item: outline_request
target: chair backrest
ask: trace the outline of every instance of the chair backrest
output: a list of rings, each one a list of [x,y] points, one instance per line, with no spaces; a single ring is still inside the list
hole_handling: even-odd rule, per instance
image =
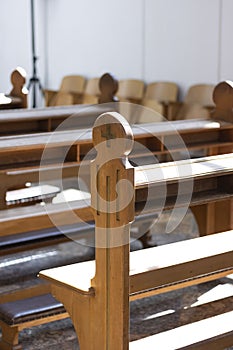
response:
[[[176,83],[172,82],[166,82],[160,81],[162,82],[154,82],[147,85],[144,96],[145,99],[155,100],[159,102],[173,102],[177,101],[178,91],[178,86]]]
[[[144,91],[144,83],[142,80],[132,79],[127,79],[125,80],[120,80],[118,89],[117,96],[120,100],[123,99],[133,99],[138,100],[142,99]]]
[[[197,84],[190,87],[184,99],[184,103],[191,104],[198,104],[204,106],[214,106],[213,99],[213,93],[215,86],[216,85],[208,84]]]
[[[63,91],[59,91],[54,97],[52,103],[51,102],[50,106],[57,106],[72,105],[74,103],[73,100],[73,95],[68,92]]]
[[[84,90],[85,83],[85,79],[83,76],[77,75],[67,75],[69,76],[64,76],[61,83],[59,91],[68,92],[82,93]]]
[[[203,118],[205,119],[210,117],[210,107],[214,107],[213,96],[213,92],[216,85],[208,84],[198,84],[190,87],[184,99],[184,102],[177,115],[176,119],[184,119]]]
[[[92,78],[88,80],[87,79],[86,85],[84,91],[85,94],[96,96],[99,96],[100,92],[99,86],[99,82],[100,78],[98,77],[94,78]]]

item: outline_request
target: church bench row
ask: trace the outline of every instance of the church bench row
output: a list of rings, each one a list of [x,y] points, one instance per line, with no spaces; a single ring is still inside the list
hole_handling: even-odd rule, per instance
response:
[[[46,244],[54,244],[67,238],[57,229],[53,229],[49,232],[43,233],[43,229],[49,228],[49,217],[46,212],[47,209],[51,210],[54,215],[64,219],[64,224],[61,220],[61,225],[73,225],[77,221],[71,222],[66,218],[70,216],[66,212],[66,203],[63,204],[54,204],[46,205],[46,210],[42,207],[26,207],[15,209],[2,210],[0,214],[1,220],[1,228],[0,232],[2,249],[2,255],[10,251],[14,251],[16,244],[20,238],[24,237],[21,244],[17,244],[17,250],[30,249],[31,246],[42,246]],[[230,187],[225,191],[221,186],[224,181],[219,179],[217,184],[215,180],[211,179],[204,180],[196,180],[194,184],[197,192],[193,197],[193,204],[192,209],[199,227],[199,231],[201,235],[228,229],[231,221],[230,197],[231,193]],[[23,169],[18,169],[0,172],[1,182],[1,208],[7,208],[7,191],[10,189],[23,187],[26,182],[39,182],[40,175],[44,181],[56,180],[60,176],[59,167],[53,166],[45,166],[38,169],[33,168]],[[139,175],[142,174],[142,181],[149,178],[162,169],[162,177],[166,174],[169,176],[169,171],[174,177],[172,181],[175,182],[176,170],[172,163],[168,163],[160,168],[160,165],[152,165],[148,166],[144,169],[139,168],[135,170]],[[158,210],[161,208],[157,207],[148,215],[144,210],[143,215],[135,222],[136,232],[148,232],[147,229],[143,231],[146,224],[149,228],[155,219],[154,210]],[[170,184],[167,178],[167,191],[171,189],[171,193],[165,204],[165,208],[170,209],[173,202],[175,194],[179,190],[180,182],[174,184]],[[70,164],[63,166],[62,178],[75,178],[77,175],[77,164]],[[21,231],[24,224],[30,232],[24,235],[20,232],[14,232],[14,217],[22,220]],[[137,200],[138,198],[137,208],[140,213],[140,207],[144,207],[144,202],[139,203],[139,199],[143,200],[143,196],[147,196],[147,191],[141,187],[137,192]],[[199,166],[202,160],[207,175],[208,164],[215,162],[215,158],[210,158],[208,162],[204,159],[192,161],[193,165]],[[74,202],[70,202],[69,205],[77,213],[82,206],[87,202],[79,201]],[[155,185],[152,194],[152,186],[149,194],[155,196],[160,204],[158,197],[160,192]],[[222,160],[228,174],[230,168],[225,163],[228,159],[225,155]],[[140,236],[145,247],[149,237]],[[224,225],[221,219],[221,213],[224,213],[225,218]],[[84,229],[77,229],[77,232],[89,230],[88,226]],[[211,198],[216,199],[217,203],[209,203]],[[65,230],[67,232],[74,230],[72,227]],[[35,198],[32,198],[31,202],[35,202]],[[81,191],[79,197],[84,195]],[[42,199],[46,195],[42,193]],[[27,220],[27,214],[31,219]],[[185,161],[183,166],[185,170]]]
[[[73,128],[78,128],[91,127],[99,114],[106,111],[104,106],[97,105],[93,106],[79,105],[73,105],[69,106],[51,107],[44,108],[1,111],[0,114],[0,126],[1,128],[0,135],[23,134],[27,133],[50,132],[54,130],[67,119],[70,118],[70,121],[63,125],[66,129]]]
[[[31,109],[26,109],[14,111],[6,111],[0,112],[0,135],[4,135],[28,133],[53,131],[62,124],[63,129],[82,128],[92,127],[96,118],[100,113],[107,112],[109,109],[118,111],[120,109],[120,105],[116,104],[107,105],[106,103],[114,101],[113,91],[114,93],[115,79],[108,74],[104,74],[101,79],[103,80],[103,95],[100,100],[101,105],[75,105],[45,108]],[[219,119],[232,122],[232,96],[233,90],[231,85],[227,82],[221,82],[215,88],[213,98],[216,106],[211,116],[212,119]],[[139,111],[133,109],[133,121],[136,117],[135,116]],[[121,112],[125,114],[128,109],[127,107]],[[131,120],[130,111],[127,119]],[[69,118],[69,122],[62,123]]]
[[[7,170],[1,170],[1,208],[6,208],[6,193],[11,190],[25,187],[26,182],[38,183],[40,178],[45,183],[59,179],[61,169],[61,165],[57,164],[50,165],[39,165],[41,160],[41,156],[48,141],[50,141],[48,150],[46,156],[46,163],[52,162],[63,162],[64,157],[66,162],[62,165],[62,178],[75,178],[78,170],[78,165],[83,159],[88,151],[92,149],[91,130],[86,128],[85,130],[69,131],[65,131],[57,133],[53,136],[52,134],[46,134],[32,135],[28,137],[24,136],[18,136],[4,137],[0,139],[0,156],[2,168]],[[140,150],[139,144],[145,145],[150,150],[148,158],[150,162],[156,162],[152,155],[167,155],[168,151],[164,148],[164,144],[171,145],[171,140],[175,140],[178,145],[176,150],[182,150],[186,145],[180,144],[181,140],[176,134],[178,132],[187,143],[188,150],[197,149],[206,150],[207,154],[223,153],[232,151],[232,124],[222,122],[194,121],[188,121],[184,122],[162,123],[155,124],[143,125],[141,127],[133,126],[133,131],[137,142],[132,159],[134,162],[139,160],[139,164],[145,161],[147,154],[145,150]],[[16,164],[27,166],[26,168],[9,169]],[[199,230],[208,233],[209,229],[205,226]],[[88,183],[88,168],[86,168],[85,179]],[[174,151],[175,146],[171,147]],[[63,155],[67,153],[66,158]]]
[[[195,189],[197,196],[193,196],[193,203],[196,204],[201,203],[203,199],[205,204],[209,200],[219,198],[217,199],[230,198],[231,196],[231,188],[224,193],[224,190],[217,186],[216,181],[210,181],[213,177],[218,178],[218,182],[224,181],[226,174],[231,185],[231,179],[228,175],[232,173],[232,156],[213,157],[202,160],[205,169],[207,169],[205,175],[201,174],[197,167],[194,165],[199,161],[193,160],[194,166],[192,170],[194,171],[188,174],[192,177],[196,175],[198,179]],[[138,202],[144,201],[146,197],[145,189],[146,189],[145,177],[151,178],[150,177],[159,166],[154,165],[145,168],[144,170],[146,175],[142,177],[140,174],[142,173],[142,169],[136,169],[138,174],[136,183],[139,190],[137,197]],[[174,195],[175,191],[173,187],[177,183],[178,179],[169,177],[170,170],[167,173],[167,179],[170,183],[168,192],[171,198],[170,204],[168,200],[167,206],[171,206],[174,202]],[[20,221],[19,216],[21,211],[28,208],[18,208],[20,209],[11,211],[12,215],[10,221],[11,230],[14,219],[19,223]],[[42,211],[37,209],[33,213],[30,209],[30,217],[25,218],[25,224],[27,225],[33,223],[35,218],[34,215],[37,211],[38,215]],[[151,183],[155,186],[154,189],[159,189],[159,180],[157,177],[157,180],[151,179]],[[206,193],[207,187],[209,192],[210,197],[207,199]],[[84,216],[86,219],[93,218],[90,214]],[[155,190],[152,197],[156,196],[158,190]],[[38,219],[37,224],[45,225]],[[170,164],[166,164],[167,170],[168,170]],[[4,220],[6,224],[6,215],[4,215]],[[15,229],[19,230],[17,223]],[[186,176],[184,176],[183,181],[186,181]],[[81,203],[80,209],[85,204]],[[183,166],[185,166],[186,162],[182,162]],[[151,207],[148,209],[149,213],[152,209]],[[171,163],[170,167],[175,167]],[[215,168],[213,171],[213,166],[215,163]],[[58,214],[62,213],[58,209]],[[201,193],[202,191],[204,196],[202,197]],[[3,226],[4,232],[6,227]],[[57,208],[61,209],[61,205]],[[2,211],[6,213],[10,211]],[[225,157],[228,158],[224,160]],[[82,211],[83,214],[84,207]]]
[[[160,194],[162,199],[164,193],[160,191],[163,183],[166,188],[167,196],[163,208],[170,209],[174,204],[180,188],[184,187],[179,206],[187,205],[189,198],[184,195],[189,195],[189,188],[185,191],[187,179],[194,181],[193,191],[190,204],[195,207],[200,206],[206,206],[210,202],[215,201],[216,203],[227,202],[227,207],[232,195],[233,153],[227,154],[182,161],[148,165],[135,168],[136,178],[136,186],[135,191],[136,201],[135,206],[137,216],[143,211],[143,214],[152,213],[161,209]],[[54,217],[59,225],[64,225],[75,224],[80,221],[93,221],[93,216],[91,212],[88,208],[89,199],[84,200],[80,199],[69,203],[69,209],[65,203],[51,204],[47,203],[46,208],[39,206],[22,207],[13,209],[0,210],[0,221],[1,225],[0,236],[5,236],[20,232],[26,227],[28,231],[33,230],[51,227],[52,223],[48,216]],[[149,202],[151,205],[144,206],[148,198],[148,185],[150,189],[150,195]],[[227,213],[225,210],[225,225],[230,226],[230,219],[227,219]],[[77,215],[73,218],[69,217],[69,211],[73,211]],[[155,174],[160,177],[155,180]]]
[[[110,106],[114,109],[113,105],[110,103],[116,101],[114,96],[116,80],[108,73],[105,73],[100,79],[100,91],[99,104],[91,105],[76,105],[53,107],[48,108],[28,109],[17,110],[17,111],[12,110],[0,112],[0,135],[5,135],[18,134],[53,131],[62,124],[63,129],[70,129],[87,127],[91,127],[99,114],[109,110]],[[107,102],[110,105],[106,106]]]
[[[65,204],[47,204],[46,209],[39,206],[25,207],[13,209],[2,210],[0,214],[1,220],[1,231],[0,229],[1,243],[7,252],[12,244],[13,251],[18,240],[17,235],[22,233],[24,225],[30,233],[25,235],[21,248],[26,249],[23,242],[27,241],[29,248],[34,239],[35,245],[42,245],[52,239],[51,243],[58,241],[65,237],[57,230],[53,230],[44,234],[44,240],[42,240],[43,230],[52,226],[46,211],[52,210],[54,217],[64,218],[64,223],[61,219],[60,226],[73,225],[77,221],[70,221],[66,219],[70,216]],[[230,205],[231,188],[221,187],[224,180],[208,178],[208,162],[210,165],[211,172],[215,158],[210,158],[209,162],[204,159],[198,160],[193,160],[192,163],[198,165],[202,162],[206,172],[207,180],[196,180],[194,188],[198,192],[193,194],[192,205],[192,209],[198,224],[201,235],[228,229],[232,219]],[[4,198],[7,185],[10,186],[22,186],[27,181],[38,182],[39,178],[39,173],[33,169],[20,172],[20,170],[10,171],[2,177],[2,198]],[[173,175],[172,169],[176,170],[172,163],[168,163],[160,168],[160,165],[152,165],[142,170],[140,168],[136,169],[137,174],[142,174],[142,178],[148,179],[155,173],[163,169],[161,173],[164,177],[165,171],[169,175],[170,171]],[[170,209],[181,183],[171,184],[167,182],[168,190],[168,195],[171,188],[171,193],[166,202],[164,208]],[[136,222],[140,230],[140,225],[154,220],[154,209],[151,214],[143,213]],[[82,213],[82,209],[86,207],[86,201],[78,201],[69,203],[69,205],[77,214]],[[77,166],[63,167],[63,177],[68,176],[76,177],[77,173]],[[229,174],[231,168],[231,164],[225,165],[225,161],[231,162],[231,155],[221,158],[224,164],[222,172]],[[48,178],[56,176],[57,172],[57,167],[45,167]],[[137,190],[137,199],[143,200],[147,193],[142,187]],[[158,198],[157,188],[155,185],[152,195]],[[144,204],[138,202],[137,206],[139,213]],[[221,218],[221,212],[224,212],[224,226]],[[209,203],[211,199],[219,200],[217,203]],[[94,219],[90,215],[89,222]],[[219,176],[219,169],[215,168]],[[20,226],[16,221],[21,221]],[[3,204],[3,208],[5,205],[5,200]],[[6,240],[9,235],[9,241]],[[157,210],[161,209],[158,206]],[[2,250],[3,255],[5,250]],[[171,181],[174,182],[175,178]]]
[[[131,252],[130,293],[130,300],[135,300],[139,298],[177,289],[218,278],[223,277],[233,272],[232,260],[233,258],[233,247],[229,244],[232,240],[233,231],[229,231],[187,241],[146,249],[147,258],[145,261],[143,251]],[[13,344],[18,347],[18,338],[19,332],[23,329],[42,324],[69,317],[69,316],[62,304],[55,299],[49,294],[43,294],[32,297],[0,304],[0,325],[2,328],[2,343],[3,349],[10,350],[14,349]],[[64,284],[64,276],[66,276],[66,282],[78,273],[88,279],[94,276],[94,269],[93,261],[58,268],[56,279],[61,278]],[[156,270],[147,270],[146,276],[141,277],[145,264],[148,269],[151,261],[151,266],[157,266]],[[151,281],[156,281],[156,287],[153,283],[153,290],[150,291]],[[46,271],[46,278],[49,280],[50,271]],[[230,324],[225,322],[224,325],[229,330]],[[215,273],[213,273],[213,265],[215,269]],[[51,270],[53,276],[55,270]],[[179,274],[173,273],[178,270]],[[219,317],[223,321],[224,317]],[[174,276],[172,280],[170,276]],[[143,287],[145,289],[142,294]]]
[[[218,146],[222,146],[224,151],[228,151],[232,150],[231,142],[221,143],[222,138],[227,136],[228,140],[232,140],[232,125],[228,123],[222,123],[203,121],[189,121],[185,122],[181,122],[150,124],[149,129],[152,133],[148,133],[147,125],[143,125],[139,128],[134,125],[133,130],[137,141],[147,146],[153,144],[155,134],[161,139],[176,138],[176,131],[188,140],[201,139],[210,154],[221,151],[214,142],[214,148],[209,148],[211,145],[205,143],[207,139],[215,140],[216,138],[220,140]],[[60,183],[57,184],[55,180],[59,180],[61,167],[55,164],[48,166],[49,165],[3,170],[0,172],[1,182],[0,188],[1,194],[1,209],[13,207],[11,202],[6,200],[15,192],[19,195],[19,191],[15,191],[15,189],[25,188],[25,182],[38,183],[41,178],[44,183],[52,181],[53,186],[51,186],[49,197],[57,193]],[[17,160],[24,163],[36,160],[29,151],[34,147],[36,153],[38,149],[42,152],[47,142],[51,136],[50,134],[41,134],[39,135],[31,135],[28,139],[23,136],[6,137],[0,140],[0,153],[1,163],[4,164],[4,159],[17,165]],[[78,150],[79,158],[77,163],[71,161],[66,163],[62,167],[62,179],[73,179],[77,177],[78,168],[78,164],[83,157],[86,151],[92,148],[91,134],[91,130],[87,129],[82,131],[63,132],[57,133],[51,143],[52,154],[50,158],[54,157],[54,149],[60,146],[62,150],[62,155],[64,145],[68,146],[76,141]],[[192,207],[192,210],[198,222],[199,228],[200,235],[213,232],[217,230],[228,229],[231,218],[229,214],[227,200],[216,204],[211,203]],[[67,238],[56,229],[53,229],[45,234],[42,240],[43,231],[34,227],[31,233],[25,234],[22,244],[19,244],[19,238],[23,235],[14,235],[8,238],[4,236],[1,239],[2,254],[15,251],[17,242],[17,249],[22,250],[29,249],[34,246],[38,247],[48,244],[54,244],[62,241]],[[153,215],[141,216],[135,227],[136,232],[145,232],[145,235],[140,237],[144,247],[149,245],[149,241],[150,235],[149,230],[156,217]],[[22,198],[18,201],[19,205],[27,205],[38,202],[38,197],[32,197],[31,189],[40,189],[40,185],[32,188],[27,188],[23,190],[25,196],[27,191],[30,198]],[[222,228],[222,223],[219,222],[220,212],[225,212],[226,220],[226,227]],[[136,148],[134,157],[142,151]],[[42,193],[42,199],[47,200],[45,193]],[[141,163],[146,158],[141,155]],[[149,157],[150,161],[154,162],[153,158]],[[41,156],[39,152],[38,163]],[[4,235],[9,234],[5,230]],[[75,154],[75,151],[69,154]]]
[[[146,176],[141,177],[140,170],[127,166],[127,156],[132,149],[132,132],[127,124],[122,124],[122,117],[112,112],[101,116],[96,122],[93,131],[93,138],[95,147],[100,145],[106,137],[104,124],[109,124],[111,134],[126,138],[128,142],[118,143],[117,151],[113,138],[105,143],[102,149],[97,151],[97,156],[92,165],[92,192],[91,209],[95,219],[95,261],[76,264],[48,270],[40,273],[41,277],[51,282],[52,292],[57,299],[61,301],[70,315],[79,340],[80,350],[109,349],[107,350],[129,349],[129,296],[142,297],[142,293],[156,293],[160,287],[165,287],[166,291],[180,283],[198,283],[198,276],[208,281],[208,276],[218,278],[220,273],[232,273],[233,267],[232,231],[221,233],[161,247],[157,247],[129,254],[129,241],[130,223],[134,220],[135,202],[144,202],[146,197],[145,189],[153,184],[156,190],[151,197],[148,211],[156,207],[160,187],[166,180],[167,188],[167,199],[175,193],[174,185],[178,180],[187,182],[188,179],[195,179],[192,201],[200,197],[201,192],[205,193],[213,190],[206,187],[206,180],[217,176],[218,180],[215,184],[215,191],[218,186],[223,190],[228,188],[227,192],[232,194],[232,169],[228,168],[232,160],[230,155],[213,157],[198,161],[191,161],[191,170],[187,168],[189,162],[185,161],[177,162],[179,176],[174,174],[171,167],[176,165],[165,164],[166,170],[162,177],[152,165],[144,168]],[[208,342],[212,343],[216,336],[222,347],[228,338],[228,344],[233,345],[233,332],[231,326],[221,330],[221,337],[218,332],[210,335]],[[203,340],[201,335],[199,339],[191,339],[192,342],[198,343]],[[136,188],[135,197],[131,197],[132,186]],[[129,195],[127,203],[124,202],[126,190]],[[156,344],[152,343],[149,348],[154,348]],[[185,174],[182,171],[182,167],[186,168]],[[232,320],[232,314],[227,319]],[[143,340],[140,343],[143,348]]]
[[[149,156],[168,157],[168,159],[179,159],[179,152],[185,152],[188,158],[188,151],[204,151],[208,155],[231,152],[232,151],[233,131],[233,124],[231,123],[200,120],[191,120],[189,121],[178,121],[167,123],[156,123],[136,125],[132,126],[136,141],[134,149],[130,158],[135,160],[141,156]],[[12,164],[22,164],[33,165],[41,163],[43,153],[45,149],[44,162],[48,163],[69,162],[75,162],[80,163],[93,148],[91,137],[91,129],[78,129],[80,130],[59,131],[55,133],[45,133],[0,137],[0,154],[1,168],[3,169]]]

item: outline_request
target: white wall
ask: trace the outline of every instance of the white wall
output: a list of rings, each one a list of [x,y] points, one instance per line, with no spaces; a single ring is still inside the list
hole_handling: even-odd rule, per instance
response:
[[[0,80],[1,84],[0,91],[2,92],[9,93],[11,89],[10,74],[17,66],[21,66],[26,70],[27,76],[27,84],[28,86],[29,79],[32,75],[32,48],[31,25],[31,13],[30,0],[6,0],[3,5],[3,0],[1,0],[0,23],[0,41],[2,46],[0,56]],[[37,64],[38,72],[42,73],[41,79],[41,83],[44,84],[45,60],[44,50],[45,40],[43,33],[44,31],[44,0],[35,0],[34,4],[35,6],[35,38],[36,54],[40,53]]]
[[[149,82],[157,80],[169,80],[177,82],[181,88],[181,96],[191,84],[202,82],[215,84],[224,79],[233,79],[233,48],[231,36],[233,29],[233,23],[231,17],[233,10],[233,0],[227,0],[84,0],[34,0],[36,11],[36,34],[37,52],[39,56],[38,67],[38,73],[43,85],[48,88],[58,88],[63,76],[67,74],[82,74],[88,77],[99,76],[107,71],[113,73],[118,79],[127,78],[138,78]],[[9,0],[4,2],[0,14],[0,37],[2,48],[0,56],[1,78],[1,91],[9,91],[10,87],[9,78],[10,73],[16,66],[22,65],[31,77],[30,0]]]
[[[233,80],[233,41],[232,37],[233,31],[233,23],[232,19],[233,9],[233,1],[231,0],[222,0],[223,2],[222,13],[221,23],[222,22],[221,30],[220,53],[220,73],[219,71],[220,80],[224,80],[228,79]]]
[[[218,42],[219,20],[218,14],[219,10],[219,0],[146,0],[146,10],[145,51],[145,81],[165,80],[169,80],[177,82],[181,88],[186,89],[188,85],[204,82],[209,83],[217,83],[218,53]]]
[[[23,68],[27,68],[27,73],[30,66],[30,46],[29,48],[30,38],[29,25],[30,21],[29,6],[29,0],[9,0],[5,1],[1,0],[0,21],[0,40],[1,44],[0,61],[0,92],[9,92],[11,88],[10,77],[11,72],[18,66],[22,66]]]
[[[110,0],[87,0],[83,1],[79,0],[50,0],[48,8],[49,25],[48,28],[48,59],[49,63],[48,84],[51,87],[57,87],[61,80],[62,76],[74,73],[79,74],[83,74],[88,77],[99,76],[108,71],[119,77],[128,76],[143,78],[142,73],[142,20],[142,0],[120,0],[116,1]]]

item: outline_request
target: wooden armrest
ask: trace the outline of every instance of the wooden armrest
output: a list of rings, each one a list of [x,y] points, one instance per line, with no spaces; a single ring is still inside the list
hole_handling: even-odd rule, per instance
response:
[[[95,274],[95,261],[86,261],[88,262],[83,262],[69,265],[45,270],[39,273],[39,277],[48,281],[54,283],[58,285],[65,286],[69,289],[78,291],[82,294],[89,294],[93,292],[91,288],[91,280]]]

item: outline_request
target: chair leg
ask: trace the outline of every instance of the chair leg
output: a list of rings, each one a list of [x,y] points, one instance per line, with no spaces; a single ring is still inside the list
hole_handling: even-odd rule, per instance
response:
[[[1,324],[2,334],[2,338],[0,342],[0,349],[3,350],[22,350],[22,346],[20,345],[18,341],[19,331],[18,326],[9,326],[5,324]]]

